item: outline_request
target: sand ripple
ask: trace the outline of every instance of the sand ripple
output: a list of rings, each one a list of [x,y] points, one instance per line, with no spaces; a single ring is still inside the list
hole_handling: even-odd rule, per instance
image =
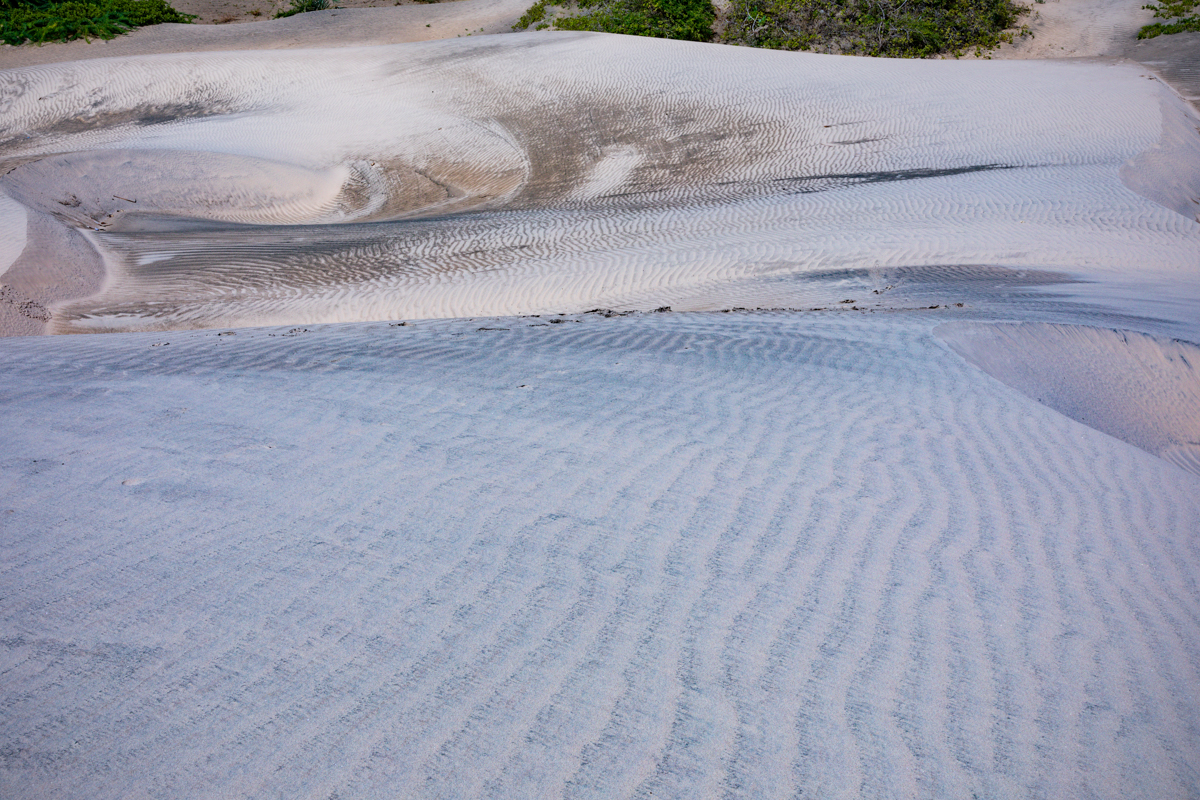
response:
[[[1187,105],[1133,66],[1051,63],[887,62],[584,34],[481,37],[370,48],[150,56],[31,67],[1,74],[0,188],[33,212],[85,230],[108,265],[109,279],[100,295],[55,307],[54,331],[151,329],[587,310],[596,306],[708,308],[836,303],[846,296],[823,276],[875,270],[988,266],[1099,276],[1131,273],[1197,280],[1200,147]],[[912,298],[893,295],[893,307],[912,305]]]
[[[0,350],[5,377],[3,527],[1,795],[12,798],[237,795],[305,797],[931,797],[1158,798],[1196,796],[1200,612],[1197,583],[1200,478],[1039,404],[951,354],[919,316],[654,314],[334,327],[8,340]]]

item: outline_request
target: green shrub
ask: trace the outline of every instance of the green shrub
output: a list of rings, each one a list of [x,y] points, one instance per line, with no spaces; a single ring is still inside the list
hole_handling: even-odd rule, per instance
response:
[[[328,0],[291,0],[290,7],[275,14],[274,18],[278,19],[288,17],[301,13],[324,10],[329,7]]]
[[[1028,33],[1027,28],[1009,31],[1027,9],[1010,0],[734,0],[723,40],[729,43],[786,50],[813,50],[832,53],[893,57],[926,57],[946,53],[960,54],[967,49],[985,50]]]
[[[513,30],[524,30],[535,23],[539,23],[544,19],[546,11],[547,0],[540,0],[529,8],[521,18],[513,26]]]
[[[0,0],[0,40],[13,46],[27,42],[68,41],[81,38],[89,41],[93,38],[107,39],[141,26],[170,22],[189,23],[195,16],[180,13],[167,4],[166,0]]]
[[[560,30],[581,30],[697,41],[710,41],[713,37],[712,25],[715,19],[715,11],[710,0],[578,0],[577,4],[548,24]],[[554,0],[538,0],[514,26],[514,30],[521,30],[544,20],[548,6],[564,5]],[[546,25],[538,25],[539,30]]]
[[[978,53],[1028,33],[1028,28],[1012,29],[1026,8],[1011,0],[734,0],[722,40],[727,43],[766,48],[894,57],[924,57],[973,49]],[[710,42],[716,14],[709,0],[574,0],[538,0],[514,26],[514,30],[551,26],[563,30],[587,30]],[[552,6],[563,6],[566,11],[547,23],[543,22]],[[1195,5],[1200,0],[1174,0]]]
[[[1161,19],[1174,19],[1174,22],[1164,23],[1154,23],[1143,27],[1138,34],[1138,39],[1149,39],[1157,36],[1185,32],[1200,32],[1200,15],[1187,15],[1200,5],[1200,0],[1168,0],[1158,5],[1144,5],[1142,8],[1154,11],[1154,17]]]

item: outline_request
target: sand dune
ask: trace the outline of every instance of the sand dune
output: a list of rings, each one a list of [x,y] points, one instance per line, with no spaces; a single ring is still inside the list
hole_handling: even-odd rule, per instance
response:
[[[77,40],[65,43],[49,43],[37,47],[0,45],[0,69],[101,58],[137,56],[162,53],[345,47],[457,38],[471,35],[506,33],[529,6],[528,0],[455,0],[443,2],[376,8],[333,9],[305,13],[278,20],[263,20],[230,25],[164,24],[140,28],[110,40]],[[185,11],[186,3],[177,3],[175,7]],[[207,13],[221,13],[210,6]]]
[[[1200,474],[1200,348],[1187,342],[1164,340],[1142,334],[1080,326],[1047,325],[1038,323],[990,324],[963,322],[944,325],[936,331],[955,351],[1000,380],[1072,418],[1124,440]]]
[[[0,339],[0,795],[6,798],[257,797],[1175,798],[1200,796],[1200,583],[1200,312],[1200,134],[1193,108],[1147,70],[1133,63],[877,61],[560,32],[385,44],[414,34],[402,25],[329,41],[374,15],[329,15],[286,24],[138,34],[104,60],[62,61],[80,48],[39,51],[0,75],[0,330],[11,333],[117,331],[108,335]],[[511,8],[468,1],[428,12],[454,21]]]
[[[104,259],[109,277],[99,295],[54,307],[53,331],[148,329],[571,311],[593,308],[728,308],[750,293],[760,306],[822,305],[846,299],[824,276],[882,269],[976,265],[1048,270],[1086,276],[1133,272],[1195,281],[1200,234],[1200,140],[1188,105],[1139,67],[1089,64],[898,62],[770,52],[624,37],[564,33],[484,37],[373,48],[151,56],[50,65],[7,71],[0,188],[32,212],[80,228]]]
[[[944,312],[905,315],[673,314],[461,321],[254,330],[8,340],[0,350],[4,374],[3,739],[0,791],[5,797],[254,796],[325,797],[936,797],[1157,798],[1196,796],[1200,618],[1196,575],[1200,478],[1059,414],[961,360],[930,333]]]

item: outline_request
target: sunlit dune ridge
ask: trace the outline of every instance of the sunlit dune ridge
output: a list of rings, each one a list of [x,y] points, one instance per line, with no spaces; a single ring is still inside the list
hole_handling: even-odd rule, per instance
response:
[[[558,33],[483,37],[365,48],[144,56],[31,67],[4,72],[0,188],[17,202],[0,206],[0,214],[43,219],[27,252],[47,252],[80,235],[101,258],[107,276],[97,295],[52,306],[54,331],[179,328],[671,306],[684,309],[833,304],[867,282],[867,270],[986,266],[1093,275],[1195,276],[1200,140],[1187,104],[1136,64],[892,61],[785,53],[591,34]],[[19,286],[22,263],[14,252],[7,280]]]

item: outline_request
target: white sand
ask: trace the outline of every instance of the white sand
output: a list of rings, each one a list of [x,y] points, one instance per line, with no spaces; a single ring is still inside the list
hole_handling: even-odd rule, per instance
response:
[[[24,250],[26,244],[27,214],[24,206],[4,195],[0,195],[0,278],[19,257]]]
[[[1145,3],[1135,3],[1124,0],[1032,0],[1028,5],[1030,11],[1018,21],[1030,29],[1032,35],[1018,38],[990,53],[990,57],[1039,59],[1093,57],[1120,55],[1130,47],[1141,27],[1156,21],[1151,10],[1144,8]]]
[[[5,340],[0,355],[5,382],[3,482],[3,760],[0,795],[17,798],[204,797],[845,797],[1158,798],[1196,795],[1200,611],[1197,583],[1200,477],[1065,417],[992,379],[941,345],[930,329],[956,311],[919,314],[719,314],[483,320],[254,330]]]
[[[979,265],[1048,270],[1089,278],[1132,274],[1195,282],[1200,236],[1200,138],[1189,106],[1137,65],[899,62],[771,52],[625,37],[562,33],[482,37],[386,47],[159,56],[50,65],[9,71],[2,189],[38,214],[97,229],[88,238],[104,256],[109,275],[102,294],[55,308],[55,331],[277,324],[633,308],[827,305],[846,298],[841,276],[881,270]],[[912,299],[892,294],[887,303],[904,308]]]
[[[1093,63],[886,62],[575,34],[490,36],[377,47],[329,46],[308,19],[300,27],[323,47],[175,54],[171,31],[132,42],[163,54],[58,64],[65,49],[0,73],[0,301],[0,329],[61,331],[218,328],[0,340],[0,798],[331,797],[1165,798],[1200,796],[1200,539],[1200,359],[1200,139],[1193,110],[1144,67]],[[778,306],[835,311],[549,316],[597,307],[651,309]]]
[[[1085,327],[1028,323],[1014,324],[949,323],[937,329],[937,334],[961,355],[1000,380],[1076,420],[1145,449],[1200,474],[1200,346],[1176,340],[1165,340],[1132,332]]]

